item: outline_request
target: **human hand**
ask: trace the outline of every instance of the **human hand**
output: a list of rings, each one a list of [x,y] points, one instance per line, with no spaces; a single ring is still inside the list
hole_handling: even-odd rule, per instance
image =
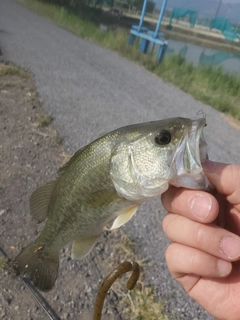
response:
[[[240,197],[240,165],[229,165],[208,161],[204,165],[204,170],[210,182],[214,185],[216,189],[212,194],[202,191],[192,190],[172,187],[162,195],[162,201],[165,208],[168,212],[163,221],[163,230],[172,242],[166,252],[166,259],[168,267],[173,277],[183,286],[187,293],[201,305],[212,315],[218,319],[235,320],[240,320]]]

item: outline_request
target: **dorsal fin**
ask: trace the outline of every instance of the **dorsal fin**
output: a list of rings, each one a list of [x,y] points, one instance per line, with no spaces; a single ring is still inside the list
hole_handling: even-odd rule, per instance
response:
[[[30,208],[31,214],[35,220],[36,219],[39,223],[43,221],[44,221],[48,214],[48,207],[52,192],[53,189],[55,185],[56,181],[52,181],[50,182],[44,186],[42,186],[35,190],[32,194],[30,198]]]

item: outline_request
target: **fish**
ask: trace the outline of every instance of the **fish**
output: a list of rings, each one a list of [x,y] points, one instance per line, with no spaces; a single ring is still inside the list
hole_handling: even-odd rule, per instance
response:
[[[210,190],[212,186],[203,172],[202,163],[208,158],[207,145],[203,133],[203,129],[206,125],[205,117],[195,120],[179,117],[125,126],[115,130],[99,138],[77,151],[63,167],[59,169],[57,179],[35,190],[30,197],[30,210],[32,217],[40,223],[46,220],[45,226],[37,238],[23,249],[12,262],[12,268],[17,275],[29,278],[40,291],[48,291],[52,289],[56,281],[59,267],[59,255],[62,248],[72,241],[72,258],[76,259],[84,257],[91,251],[99,236],[105,227],[111,225],[111,230],[119,228],[131,219],[141,204],[153,197],[159,196],[168,189],[169,185],[193,189]]]

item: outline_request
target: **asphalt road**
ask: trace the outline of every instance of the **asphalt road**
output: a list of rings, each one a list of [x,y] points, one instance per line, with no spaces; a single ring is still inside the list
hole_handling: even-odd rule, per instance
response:
[[[199,110],[206,112],[208,125],[205,132],[206,139],[209,145],[210,158],[219,161],[240,163],[240,156],[239,131],[228,124],[221,114],[210,107],[195,100],[190,96],[152,74],[136,64],[121,57],[116,53],[99,47],[80,38],[58,27],[46,18],[40,17],[28,11],[11,0],[1,0],[0,7],[0,46],[4,54],[4,58],[28,69],[34,73],[36,80],[36,85],[45,110],[53,116],[55,126],[62,137],[69,151],[73,152],[102,134],[115,128],[129,124],[177,116],[194,118]],[[124,228],[125,232],[132,236],[138,244],[137,249],[139,255],[143,258],[147,256],[153,263],[146,273],[150,280],[156,287],[160,297],[166,299],[167,309],[176,312],[179,319],[212,319],[194,302],[183,291],[171,278],[165,263],[164,253],[168,242],[161,228],[161,220],[165,213],[158,199],[142,206],[138,213]]]

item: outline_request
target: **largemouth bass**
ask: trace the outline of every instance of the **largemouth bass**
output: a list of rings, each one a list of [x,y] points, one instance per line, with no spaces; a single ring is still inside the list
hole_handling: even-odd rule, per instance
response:
[[[23,249],[13,262],[12,266],[16,273],[30,278],[37,288],[43,291],[49,291],[54,285],[58,271],[60,249],[73,240],[72,253],[72,258],[81,258],[90,252],[104,227],[108,224],[112,223],[111,229],[117,229],[131,219],[141,204],[152,197],[159,196],[168,189],[169,184],[179,187],[207,190],[211,187],[202,169],[201,163],[207,158],[207,145],[203,136],[203,129],[206,124],[205,118],[194,120],[182,118],[172,118],[163,120],[127,126],[111,132],[99,138],[76,152],[70,160],[60,169],[57,180],[37,189],[30,198],[30,208],[32,216],[39,222],[47,220],[44,228],[36,240]]]

